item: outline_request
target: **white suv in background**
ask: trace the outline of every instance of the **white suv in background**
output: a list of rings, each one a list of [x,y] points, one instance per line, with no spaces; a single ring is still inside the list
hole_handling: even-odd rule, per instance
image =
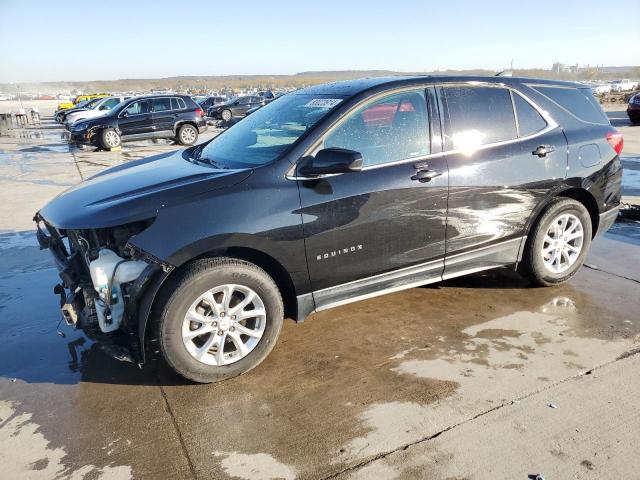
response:
[[[86,119],[98,117],[106,113],[123,101],[132,97],[130,96],[114,96],[110,97],[106,97],[102,99],[91,109],[83,110],[69,114],[65,120],[65,125],[68,129],[76,122],[80,120],[86,120]]]
[[[616,80],[611,83],[611,91],[616,92],[629,91],[635,88],[637,84],[628,79],[624,79],[622,80]]]

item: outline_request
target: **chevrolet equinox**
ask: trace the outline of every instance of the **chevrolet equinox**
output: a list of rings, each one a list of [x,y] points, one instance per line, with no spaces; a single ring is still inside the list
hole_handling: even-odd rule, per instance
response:
[[[257,366],[272,350],[286,315],[301,323],[311,313],[358,300],[502,266],[514,267],[538,286],[553,286],[569,280],[582,264],[595,234],[606,231],[616,219],[620,198],[622,137],[612,126],[588,88],[574,83],[519,78],[418,76],[364,79],[314,86],[278,98],[208,142],[180,151],[166,153],[110,168],[57,196],[35,215],[39,244],[52,252],[62,282],[54,288],[61,297],[63,318],[119,358],[143,363],[150,339],[156,341],[160,354],[177,373],[196,382],[213,382],[241,374]]]

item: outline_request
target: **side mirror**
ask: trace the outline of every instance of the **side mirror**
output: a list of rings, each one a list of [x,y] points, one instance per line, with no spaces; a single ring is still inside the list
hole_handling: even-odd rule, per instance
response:
[[[240,104],[240,102],[238,101],[236,101],[232,104],[236,106]]]
[[[129,115],[127,111],[124,111],[121,115],[122,118],[127,118]]]
[[[308,157],[302,160],[298,170],[300,176],[307,177],[319,177],[324,175],[357,172],[362,170],[363,160],[361,153],[356,151],[339,148],[327,148],[319,151],[314,157]]]
[[[99,110],[107,110],[107,107],[105,105],[101,105],[99,108]]]

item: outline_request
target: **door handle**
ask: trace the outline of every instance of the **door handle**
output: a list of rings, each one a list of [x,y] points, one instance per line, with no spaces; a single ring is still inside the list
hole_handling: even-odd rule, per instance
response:
[[[416,180],[422,183],[428,182],[442,174],[441,172],[426,170],[419,170],[412,176],[410,178],[415,181]]]
[[[554,151],[554,147],[547,145],[541,145],[536,148],[532,153],[532,155],[535,155],[541,158],[546,156],[550,153]]]

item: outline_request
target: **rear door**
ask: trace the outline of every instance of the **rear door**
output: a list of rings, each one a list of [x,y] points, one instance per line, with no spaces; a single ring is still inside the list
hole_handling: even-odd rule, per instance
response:
[[[163,97],[159,98],[155,98],[151,100],[153,125],[153,131],[161,134],[165,134],[168,132],[173,133],[173,125],[178,116],[178,111],[173,109],[170,97]]]
[[[153,123],[151,109],[151,100],[139,100],[132,103],[123,110],[119,115],[118,124],[122,136],[138,135],[151,133],[153,130]]]
[[[329,131],[315,151],[325,148],[338,147],[358,151],[363,155],[364,164],[363,171],[325,177],[318,180],[299,180],[303,224],[309,269],[316,307],[321,309],[354,297],[440,278],[443,266],[448,175],[446,162],[442,155],[431,155],[441,147],[439,142],[430,142],[429,110],[424,89],[413,89],[387,95],[369,102],[346,116],[336,127]],[[434,178],[427,182],[418,181],[416,167],[432,172]]]
[[[243,116],[250,107],[251,109],[251,99],[249,96],[245,96],[239,98],[233,105],[231,109],[234,116]]]
[[[553,188],[561,183],[565,175],[567,143],[561,130],[550,117],[515,90],[493,84],[481,85],[461,84],[440,86],[438,92],[444,115],[444,132],[446,156],[449,168],[449,195],[444,278],[517,261],[527,223],[539,203],[548,196]],[[538,157],[535,151],[547,153]]]

